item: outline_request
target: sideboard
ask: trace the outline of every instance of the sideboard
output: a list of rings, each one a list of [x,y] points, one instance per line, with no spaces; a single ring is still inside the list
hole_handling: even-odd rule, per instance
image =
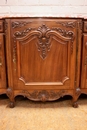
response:
[[[36,101],[51,101],[56,100],[63,96],[68,95],[72,96],[72,101],[73,107],[78,107],[77,101],[82,92],[87,94],[87,20],[80,18],[69,18],[35,17],[28,17],[24,18],[4,18],[0,20],[0,80],[0,93],[6,93],[10,100],[10,106],[11,108],[15,106],[15,98],[17,95],[21,95],[31,100]]]

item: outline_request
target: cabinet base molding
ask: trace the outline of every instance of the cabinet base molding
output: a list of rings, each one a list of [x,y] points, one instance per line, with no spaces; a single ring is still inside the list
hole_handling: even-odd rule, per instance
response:
[[[67,90],[20,90],[22,91],[18,90],[20,91],[16,90],[18,91],[14,91],[14,97],[18,95],[21,95],[28,98],[29,99],[35,101],[43,101],[41,102],[49,101],[53,101],[58,99],[66,95],[68,95],[72,96],[73,95],[73,91]]]
[[[40,101],[44,102],[49,101],[54,101],[59,99],[60,98],[65,96],[66,95],[70,95],[72,98],[72,105],[75,109],[76,108],[78,107],[77,98],[78,100],[80,93],[79,95],[77,91],[76,93],[72,90],[13,90],[10,88],[8,88],[7,91],[7,96],[8,96],[10,100],[10,104],[9,104],[11,109],[12,108],[15,106],[15,97],[19,95],[26,97],[30,100],[35,101]]]

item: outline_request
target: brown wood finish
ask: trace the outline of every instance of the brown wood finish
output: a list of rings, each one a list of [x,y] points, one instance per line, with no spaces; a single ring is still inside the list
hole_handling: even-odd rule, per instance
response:
[[[87,94],[87,21],[84,21],[84,25],[83,36],[82,49],[82,59],[81,66],[82,64],[81,71],[81,93]]]
[[[35,101],[51,101],[56,100],[63,96],[68,95],[72,96],[73,98],[72,102],[74,107],[78,107],[77,99],[78,99],[81,94],[82,93],[87,94],[87,20],[79,19],[73,19],[45,18],[8,18],[10,19],[0,20],[0,94],[8,93],[7,94],[10,100],[10,107],[14,107],[15,100],[14,100],[17,95],[23,95],[23,96]],[[6,57],[5,59],[5,55],[6,53]],[[6,73],[7,70],[7,75]]]
[[[7,85],[6,87],[7,84],[6,83],[6,70],[5,57],[5,48],[4,35],[3,30],[4,32],[3,27],[3,20],[1,20],[0,23],[0,94],[5,94],[6,92]]]
[[[84,32],[87,32],[87,21],[84,21]]]
[[[68,19],[48,18],[23,18],[19,19],[7,19],[5,20],[6,32],[6,53],[7,61],[8,85],[7,94],[10,99],[10,107],[14,107],[14,100],[15,96],[20,95],[26,96],[28,98],[35,101],[48,101],[56,100],[65,95],[70,95],[73,97],[74,107],[77,107],[77,102],[76,102],[81,92],[79,87],[80,75],[80,69],[81,47],[82,25],[82,20],[78,19]]]
[[[83,34],[83,47],[82,60],[82,67],[81,80],[81,88],[87,88],[87,34]]]

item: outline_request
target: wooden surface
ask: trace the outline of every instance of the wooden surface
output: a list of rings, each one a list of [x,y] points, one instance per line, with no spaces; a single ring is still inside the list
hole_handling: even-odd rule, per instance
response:
[[[45,18],[39,17],[41,18],[10,18],[3,20],[0,21],[0,77],[0,94],[5,92],[10,99],[10,107],[14,107],[15,99],[14,101],[15,96],[20,95],[26,96],[28,98],[35,101],[51,101],[56,100],[63,96],[67,95],[71,95],[73,98],[73,106],[76,107],[78,106],[77,101],[78,97],[83,93],[84,93],[84,88],[85,89],[87,89],[87,53],[86,51],[87,47],[86,48],[87,40],[86,27],[87,21],[82,22],[84,21],[81,19],[74,19],[66,18],[68,19],[58,18]],[[6,80],[8,81],[6,85]],[[85,92],[86,94],[87,90]]]
[[[32,100],[55,100],[62,96],[67,95],[71,95],[73,98],[74,103],[76,101],[78,97],[75,93],[79,93],[80,89],[78,89],[79,87],[79,80],[80,76],[77,74],[80,74],[80,66],[81,44],[81,37],[80,39],[82,29],[81,26],[81,20],[71,19],[65,19],[43,18],[26,18],[28,19],[22,18],[24,19],[6,19],[5,22],[6,26],[7,24],[6,33],[6,54],[7,58],[8,76],[8,88],[7,92],[12,104],[14,101],[14,97],[18,95],[24,95],[28,97],[28,98]],[[53,99],[52,99],[52,95],[50,99],[50,96],[53,94]],[[56,92],[58,96],[56,98]],[[77,53],[77,49],[78,47],[78,51]],[[37,99],[34,97],[38,97]],[[79,40],[79,45],[78,43]],[[78,71],[77,69],[78,66]]]
[[[0,94],[4,93],[5,92],[6,94],[6,89],[5,91],[6,87],[6,70],[5,57],[5,48],[4,35],[3,30],[4,32],[3,27],[3,20],[1,20],[0,23]]]
[[[0,94],[6,94],[7,83],[6,80],[6,63],[5,59],[6,61],[5,56],[5,43],[4,34],[5,36],[4,31],[4,26],[3,25],[4,21],[2,20],[0,20]]]

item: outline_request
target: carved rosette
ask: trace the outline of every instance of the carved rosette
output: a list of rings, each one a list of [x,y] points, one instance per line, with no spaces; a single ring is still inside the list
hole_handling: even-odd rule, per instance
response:
[[[68,94],[67,90],[61,90],[57,92],[52,90],[52,91],[43,90],[39,91],[38,90],[31,92],[26,91],[28,90],[23,90],[20,94],[20,95],[24,95],[23,96],[35,101],[44,101],[42,102],[46,101],[50,101],[59,99],[59,98],[64,96],[64,95]]]

